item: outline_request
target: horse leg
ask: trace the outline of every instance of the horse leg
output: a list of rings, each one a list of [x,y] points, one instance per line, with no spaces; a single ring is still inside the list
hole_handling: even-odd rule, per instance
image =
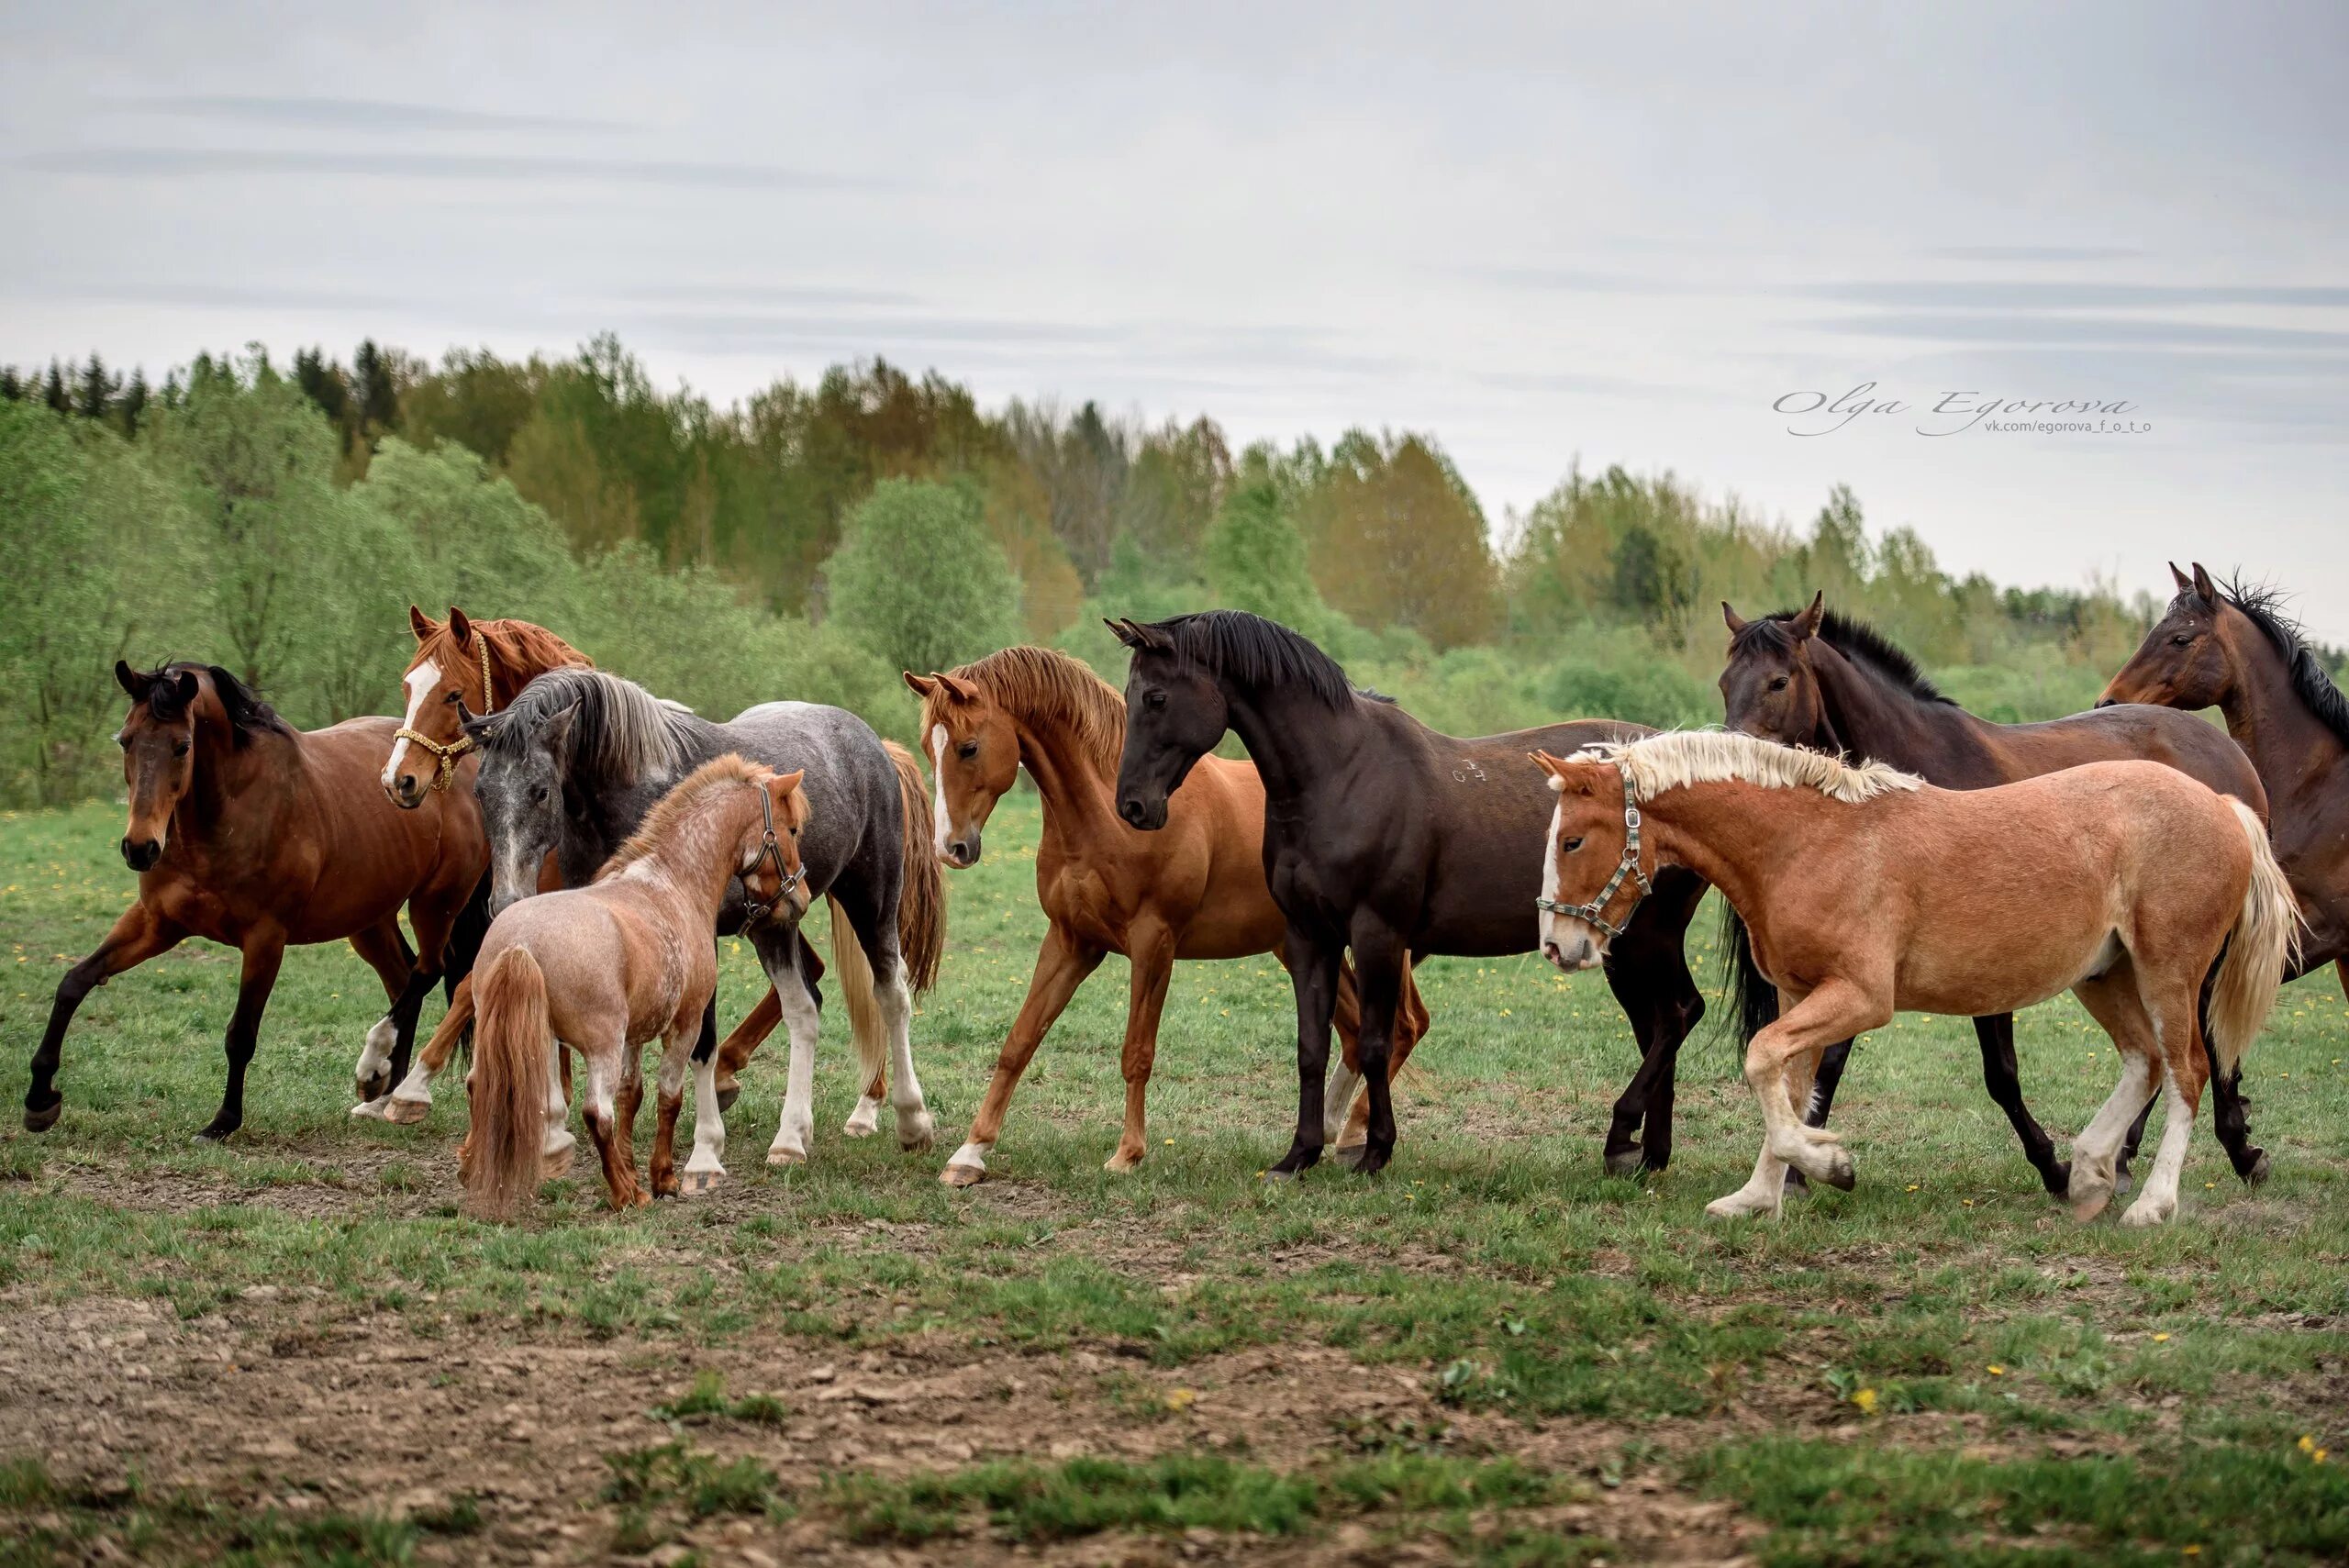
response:
[[[222,1103],[213,1120],[197,1136],[214,1141],[224,1140],[241,1127],[245,1073],[256,1048],[259,1027],[282,962],[284,944],[284,933],[273,929],[248,939],[243,951],[243,964],[239,997],[225,1040],[228,1071]]]
[[[552,1070],[548,1073],[548,1099],[543,1110],[544,1129],[540,1162],[541,1180],[551,1180],[568,1173],[575,1152],[576,1140],[567,1128],[570,1095],[570,1053],[561,1040],[550,1036],[547,1047],[551,1054]]]
[[[471,1033],[473,1014],[470,973],[456,982],[451,993],[449,1008],[409,1072],[379,1109],[384,1119],[399,1125],[421,1122],[429,1114],[431,1102],[429,1084],[441,1073],[459,1044]],[[378,1106],[355,1106],[352,1115],[376,1114]]]
[[[1392,1053],[1403,969],[1409,956],[1402,939],[1379,921],[1358,919],[1351,940],[1361,991],[1363,1024],[1359,1048],[1359,1065],[1371,1103],[1366,1138],[1358,1155],[1347,1162],[1361,1174],[1374,1174],[1390,1162],[1397,1134],[1392,1106]]]
[[[2132,1118],[2137,1117],[2161,1075],[2161,1054],[2153,1020],[2147,1016],[2139,991],[2133,961],[2126,953],[2103,974],[2082,981],[2073,988],[2075,995],[2112,1040],[2121,1062],[2121,1075],[2112,1094],[2074,1141],[2067,1194],[2076,1218],[2084,1222],[2099,1215],[2114,1195],[2118,1152]]]
[[[1848,1190],[1854,1181],[1852,1162],[1831,1132],[1806,1126],[1796,1109],[1795,1084],[1798,1078],[1805,1092],[1826,1045],[1858,1035],[1890,1019],[1888,986],[1873,991],[1849,979],[1835,976],[1798,1000],[1783,993],[1780,1017],[1755,1035],[1746,1052],[1744,1073],[1759,1102],[1766,1129],[1764,1145],[1753,1176],[1744,1187],[1709,1205],[1707,1214],[1720,1217],[1777,1212],[1782,1196],[1783,1166],[1792,1165],[1814,1179]]]
[[[2006,1116],[2021,1142],[2026,1158],[2037,1171],[2049,1195],[2061,1198],[2069,1192],[2070,1164],[2057,1158],[2052,1138],[2032,1114],[2021,1096],[2014,1044],[2012,1015],[2003,1014],[1975,1018],[1982,1059],[1985,1085],[1990,1096]]]
[[[1364,1085],[1358,1059],[1362,1021],[1359,978],[1352,962],[1341,959],[1332,1007],[1332,1022],[1339,1040],[1338,1060],[1331,1065],[1324,1092],[1325,1143],[1332,1149],[1355,1148],[1366,1141],[1370,1102]],[[1283,949],[1279,955],[1286,969],[1289,963]]]
[[[674,1168],[674,1143],[676,1124],[682,1106],[684,1083],[689,1062],[691,1040],[699,1036],[700,1023],[698,1017],[688,1027],[687,1044],[674,1047],[665,1040],[657,1070],[655,1135],[649,1167],[649,1186],[654,1199],[679,1196],[681,1186]]]
[[[1297,1013],[1297,1055],[1299,1092],[1297,1120],[1290,1151],[1266,1173],[1275,1179],[1288,1179],[1319,1161],[1325,1139],[1324,1095],[1336,985],[1343,941],[1290,924],[1284,948],[1289,958]]]
[[[1050,927],[1037,957],[1028,993],[1014,1021],[964,1144],[952,1157],[939,1178],[946,1185],[961,1188],[975,1184],[985,1176],[985,1159],[995,1147],[1013,1094],[1035,1051],[1079,987],[1102,962],[1106,951],[1078,939],[1067,927],[1055,923]]]
[[[740,1094],[739,1072],[781,1020],[781,1006],[773,985],[718,1047],[714,1063],[718,1094],[722,1109],[731,1109]]]
[[[1610,950],[1605,971],[1610,989],[1630,1021],[1642,1050],[1641,1065],[1613,1109],[1604,1155],[1607,1170],[1617,1176],[1666,1169],[1671,1156],[1678,1048],[1704,1017],[1704,1001],[1685,960],[1686,931],[1707,889],[1691,875],[1677,905],[1659,895],[1642,906]],[[1643,1140],[1631,1137],[1634,1127],[1643,1127]]]
[[[718,1053],[695,1051],[689,1059],[696,1090],[696,1121],[694,1149],[686,1165],[682,1185],[684,1195],[697,1195],[711,1192],[726,1179],[723,1159],[726,1137],[720,1093],[718,1084]],[[669,1058],[677,1058],[684,1041],[674,1037],[669,1043]]]
[[[788,1034],[789,1053],[785,1098],[777,1130],[765,1159],[770,1165],[793,1164],[806,1161],[813,1140],[813,1092],[814,1055],[821,1021],[818,1001],[801,973],[796,952],[806,944],[796,929],[755,935],[752,941],[777,995],[779,1010]]]
[[[622,1139],[616,1113],[616,1088],[625,1077],[629,1049],[624,1042],[624,1033],[617,1028],[609,1038],[584,1052],[589,1075],[583,1114],[600,1159],[612,1207],[617,1210],[643,1206],[651,1201],[635,1180],[631,1145]]]
[[[387,995],[387,1012],[367,1030],[354,1069],[354,1088],[360,1106],[368,1106],[384,1096],[406,1072],[406,1061],[393,1062],[400,1029],[398,1018],[415,972],[414,957],[395,917],[352,935],[348,940],[355,952],[374,970]]]
[[[2216,984],[2217,965],[2213,965],[2198,995],[2197,1018],[2204,1045],[2206,1079],[2213,1102],[2214,1130],[2238,1177],[2252,1186],[2264,1184],[2269,1173],[2269,1161],[2264,1150],[2251,1143],[2244,1098],[2241,1092],[2241,1062],[2229,1072],[2221,1073],[2208,1026],[2210,999]]]
[[[1847,1040],[1831,1044],[1820,1055],[1807,1100],[1804,1118],[1806,1125],[1816,1128],[1824,1127],[1831,1111],[1832,1103],[1854,1044],[1854,1040]],[[1808,1180],[1799,1169],[1789,1167],[1786,1172],[1785,1190],[1808,1193]]]
[[[1160,1018],[1173,969],[1176,943],[1173,931],[1162,924],[1136,922],[1127,934],[1130,973],[1129,1019],[1121,1050],[1121,1073],[1125,1084],[1124,1123],[1119,1144],[1103,1168],[1119,1173],[1140,1165],[1147,1151],[1145,1100],[1153,1063]]]
[[[1427,1036],[1431,1022],[1413,976],[1412,965],[1408,954],[1403,964],[1401,990],[1394,1028],[1394,1044],[1386,1075],[1390,1087],[1397,1082],[1411,1052]],[[1358,988],[1349,969],[1341,969],[1334,1018],[1341,1040],[1341,1065],[1331,1070],[1331,1087],[1325,1098],[1325,1116],[1333,1121],[1344,1100],[1334,1097],[1341,1073],[1351,1073],[1357,1083],[1360,1075],[1346,1062],[1350,1055],[1358,1061],[1360,1019]],[[1332,1147],[1340,1149],[1356,1148],[1366,1141],[1369,1115],[1369,1096],[1366,1089],[1353,1095],[1343,1126]],[[1351,1025],[1346,1009],[1350,1001],[1354,1005]]]
[[[77,1009],[91,990],[117,975],[170,950],[186,938],[184,929],[142,904],[133,904],[117,919],[96,949],[69,969],[56,989],[50,1020],[30,1063],[30,1082],[26,1097],[23,1125],[28,1131],[43,1132],[54,1125],[61,1112],[61,1096],[52,1082],[60,1065],[61,1040]]]
[[[2141,1194],[2121,1217],[2121,1225],[2138,1229],[2167,1222],[2176,1212],[2180,1179],[2210,1060],[2202,1032],[2196,988],[2187,984],[2173,984],[2165,987],[2145,987],[2142,1000],[2152,1019],[2161,1055],[2163,1095],[2165,1110],[2164,1135]]]
[[[890,1052],[889,1090],[901,1151],[926,1152],[934,1147],[935,1126],[917,1074],[910,1044],[910,1023],[913,1008],[912,992],[893,919],[885,924],[875,921],[875,936],[865,943],[874,979],[874,987]]]

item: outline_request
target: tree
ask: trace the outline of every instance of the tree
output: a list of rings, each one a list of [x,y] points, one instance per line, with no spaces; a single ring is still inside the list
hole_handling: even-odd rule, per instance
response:
[[[372,339],[362,340],[354,356],[351,374],[357,428],[368,438],[395,428],[398,414],[398,393],[396,380],[397,355],[380,349]]]
[[[63,415],[72,413],[72,398],[61,367],[53,358],[43,386],[43,400],[47,407],[53,413]]]
[[[850,515],[842,543],[825,566],[831,619],[897,668],[927,672],[961,663],[1020,639],[1018,587],[1004,556],[985,531],[977,497],[969,486],[887,479]]]
[[[1308,553],[1315,579],[1334,606],[1363,627],[1408,627],[1441,650],[1480,639],[1491,630],[1497,612],[1497,574],[1481,511],[1454,468],[1430,439],[1415,435],[1375,439],[1355,430],[1332,451],[1328,475],[1307,500]]]
[[[100,355],[94,350],[81,373],[76,389],[74,412],[84,418],[102,422],[107,417],[121,384],[119,378],[109,373]]]
[[[1282,512],[1277,490],[1267,480],[1260,479],[1232,491],[1202,542],[1201,556],[1209,586],[1219,606],[1249,611],[1286,625],[1319,641],[1328,641],[1335,617],[1314,585],[1307,566],[1305,543],[1294,523]]]
[[[129,438],[137,437],[150,397],[150,388],[141,368],[135,369],[117,406],[117,421],[124,435]]]

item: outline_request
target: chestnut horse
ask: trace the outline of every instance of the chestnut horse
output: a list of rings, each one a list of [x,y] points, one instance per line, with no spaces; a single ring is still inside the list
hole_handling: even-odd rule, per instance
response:
[[[1264,783],[1250,762],[1205,757],[1169,801],[1166,828],[1150,835],[1135,833],[1115,816],[1112,793],[1126,719],[1121,695],[1076,658],[1040,647],[1011,647],[949,673],[903,676],[923,701],[920,733],[933,767],[938,857],[958,870],[977,863],[988,815],[1024,767],[1041,795],[1043,820],[1037,853],[1037,895],[1050,922],[1030,986],[968,1136],[940,1177],[950,1187],[980,1182],[1014,1092],[1033,1053],[1077,989],[1110,951],[1129,957],[1132,973],[1120,1068],[1127,1085],[1123,1132],[1107,1170],[1134,1169],[1146,1155],[1145,1097],[1156,1051],[1161,1012],[1174,961],[1273,953],[1286,964],[1283,919],[1264,880]],[[1427,1027],[1427,1014],[1407,975],[1393,1061],[1397,1070]],[[1352,968],[1340,975],[1335,1015],[1348,1068],[1355,1064],[1358,1014]]]
[[[1748,923],[1754,957],[1787,1005],[1749,1044],[1743,1069],[1765,1118],[1765,1145],[1747,1185],[1707,1207],[1716,1218],[1777,1212],[1788,1164],[1839,1188],[1854,1184],[1852,1162],[1831,1131],[1806,1125],[1797,1112],[1826,1047],[1889,1023],[1899,1008],[1965,1018],[2010,1013],[2070,989],[2111,1038],[2123,1064],[2114,1093],[2076,1140],[2069,1192],[2076,1218],[2092,1219],[2113,1196],[2119,1145],[2130,1120],[2157,1086],[2167,1109],[2162,1142],[2143,1191],[2121,1218],[2126,1226],[2157,1225],[2175,1215],[2183,1164],[2210,1062],[2231,1072],[2270,1010],[2297,936],[2299,915],[2256,813],[2161,762],[2104,761],[1981,790],[1941,790],[1879,762],[1858,764],[1739,734],[1698,731],[1589,748],[1567,761],[1539,755],[1557,797],[1541,862],[1542,951],[1565,971],[1601,962],[1612,931],[1631,917],[1648,881],[1669,866],[1686,867],[1719,889]],[[2215,962],[2205,1053],[2200,991]]]
[[[1327,1137],[1324,1075],[1341,956],[1351,948],[1361,987],[1360,1073],[1370,1093],[1368,1137],[1355,1169],[1375,1173],[1390,1160],[1396,1136],[1386,1073],[1407,964],[1430,953],[1494,957],[1533,951],[1539,936],[1530,906],[1539,888],[1532,854],[1552,806],[1545,780],[1527,753],[1649,733],[1637,725],[1583,720],[1496,737],[1460,739],[1431,730],[1382,696],[1354,690],[1335,661],[1291,628],[1243,611],[1216,610],[1148,625],[1112,623],[1132,653],[1117,796],[1119,817],[1145,831],[1163,828],[1171,797],[1229,729],[1244,742],[1264,784],[1264,862],[1270,893],[1281,911],[1297,1009],[1298,1115],[1293,1145],[1269,1173],[1285,1179],[1319,1162]],[[1626,930],[1606,974],[1641,1046],[1642,1066],[1615,1106],[1605,1150],[1609,1171],[1664,1168],[1670,1151],[1674,1057],[1704,1009],[1682,952],[1686,929],[1705,893],[1697,877],[1672,872]],[[1341,1078],[1341,1105],[1353,1084]]]
[[[798,841],[809,811],[798,772],[782,774],[729,753],[699,766],[662,799],[588,886],[521,899],[497,916],[484,942],[479,967],[477,1044],[470,1079],[473,1128],[461,1172],[473,1208],[486,1218],[506,1218],[536,1189],[551,1137],[567,1148],[564,1102],[556,1085],[555,1057],[566,1046],[579,1052],[588,1072],[584,1117],[600,1158],[612,1207],[619,1210],[650,1201],[635,1181],[632,1151],[617,1120],[616,1099],[640,1084],[641,1046],[656,1037],[663,1041],[650,1184],[653,1196],[707,1191],[723,1179],[724,1127],[716,1092],[714,1055],[693,1051],[718,973],[707,933],[738,882],[752,925],[778,916],[795,924],[807,906]],[[674,1166],[674,1134],[689,1064],[697,1089],[695,1147],[682,1184]]]
[[[2143,759],[2164,762],[2266,815],[2268,799],[2249,758],[2207,723],[2155,706],[2120,707],[2032,724],[1998,724],[1973,716],[1937,691],[1909,657],[1867,625],[1825,610],[1822,594],[1808,607],[1747,621],[1723,602],[1731,639],[1720,683],[1729,728],[1789,745],[1886,763],[1947,789],[1981,789],[2094,761]],[[1987,1093],[2006,1114],[2050,1195],[2065,1195],[2069,1168],[2023,1101],[2015,1054],[2012,1017],[2003,1014],[1975,1019]],[[2267,1174],[2266,1155],[2252,1143],[2235,1077],[2221,1073],[2213,1082],[2215,1129],[2239,1176],[2256,1183]],[[1742,930],[1733,929],[1729,947],[1748,1037],[1771,1015],[1776,1003],[1746,958]],[[1831,1045],[1820,1066],[1806,1117],[1812,1126],[1825,1125],[1851,1047],[1849,1040]],[[2119,1169],[2125,1174],[2153,1106],[2149,1101],[2125,1141]]]
[[[139,895],[95,951],[70,969],[58,987],[49,1025],[32,1062],[24,1126],[37,1132],[55,1124],[62,1101],[54,1085],[62,1035],[91,988],[195,936],[239,949],[243,962],[239,999],[227,1032],[228,1079],[221,1106],[201,1136],[222,1140],[242,1124],[244,1077],[285,946],[346,940],[377,971],[392,1008],[368,1034],[368,1049],[404,1067],[422,1000],[439,977],[469,970],[484,918],[474,895],[486,892],[487,841],[469,791],[440,796],[428,810],[394,812],[367,785],[395,721],[359,717],[320,731],[296,732],[226,669],[178,662],[144,673],[117,662],[115,674],[132,702],[120,735],[130,817],[120,851],[139,877]],[[397,920],[405,904],[422,951],[411,954]]]
[[[593,661],[547,628],[521,619],[474,619],[451,605],[446,622],[436,622],[412,603],[409,618],[417,647],[402,679],[406,695],[404,722],[394,736],[380,779],[392,803],[410,810],[450,785],[460,760],[474,748],[459,716],[491,717],[538,676],[558,668],[593,667]],[[351,1115],[405,1123],[419,1122],[429,1113],[429,1086],[473,1024],[473,1001],[469,986],[461,983],[449,1014],[430,1039],[412,1083],[402,1073],[386,1073],[381,1057],[362,1054],[356,1074],[359,1101]],[[736,1073],[780,1020],[779,1000],[772,988],[718,1051],[721,1102],[729,1109],[739,1094]],[[541,877],[542,889],[562,885],[560,867]],[[704,1032],[715,1037],[714,1004]],[[405,1096],[390,1094],[395,1085],[411,1088]]]
[[[2269,792],[2273,844],[2310,927],[2294,978],[2331,962],[2349,994],[2349,706],[2280,609],[2277,592],[2232,584],[2221,590],[2199,563],[2189,576],[2171,566],[2179,593],[2134,655],[2107,686],[2099,704],[2146,702],[2187,709],[2219,708],[2230,733],[2250,757]]]

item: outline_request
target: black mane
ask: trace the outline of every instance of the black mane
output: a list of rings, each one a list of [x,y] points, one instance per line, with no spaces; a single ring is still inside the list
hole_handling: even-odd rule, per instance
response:
[[[1235,681],[1256,687],[1278,684],[1302,685],[1328,706],[1342,710],[1357,694],[1373,701],[1392,701],[1373,692],[1357,692],[1338,662],[1304,636],[1281,624],[1249,612],[1221,609],[1186,615],[1153,624],[1148,628],[1166,635],[1179,655]]]
[[[1954,705],[1955,700],[1943,694],[1927,678],[1914,659],[1869,623],[1830,610],[1823,613],[1818,635],[1840,653],[1872,669],[1920,701]],[[1749,623],[1732,638],[1732,655],[1747,652],[1761,645],[1781,653],[1791,652],[1795,640],[1786,626],[1804,612],[1791,609],[1778,611]]]
[[[2280,589],[2263,585],[2245,586],[2239,579],[2227,584],[2223,596],[2256,626],[2270,641],[2286,663],[2292,690],[2314,715],[2342,741],[2349,744],[2349,703],[2326,673],[2303,639],[2299,626],[2282,608],[2284,595]]]
[[[259,734],[294,735],[292,728],[259,695],[226,668],[177,660],[147,673],[147,703],[151,714],[160,721],[175,722],[184,717],[184,706],[179,701],[177,675],[191,672],[208,678],[231,724],[235,745],[241,746]]]

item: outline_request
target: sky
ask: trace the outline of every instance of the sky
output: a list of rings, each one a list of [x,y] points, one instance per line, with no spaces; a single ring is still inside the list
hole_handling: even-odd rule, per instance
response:
[[[1913,526],[1948,569],[2016,584],[2168,592],[2168,559],[2285,584],[2311,632],[2349,644],[2349,6],[2150,4],[1708,6],[1222,5],[484,6],[0,4],[0,362],[104,355],[156,373],[203,350],[385,341],[432,357],[455,345],[558,354],[614,330],[656,377],[723,401],[870,354],[965,381],[987,403],[1046,396],[1154,420],[1211,413],[1238,441],[1382,428],[1435,432],[1501,527],[1579,464],[1665,471],[1799,527],[1838,482],[1856,489],[1872,527]],[[1992,428],[2032,420],[2101,423],[2089,431]],[[1968,414],[2008,400],[2088,408]]]

